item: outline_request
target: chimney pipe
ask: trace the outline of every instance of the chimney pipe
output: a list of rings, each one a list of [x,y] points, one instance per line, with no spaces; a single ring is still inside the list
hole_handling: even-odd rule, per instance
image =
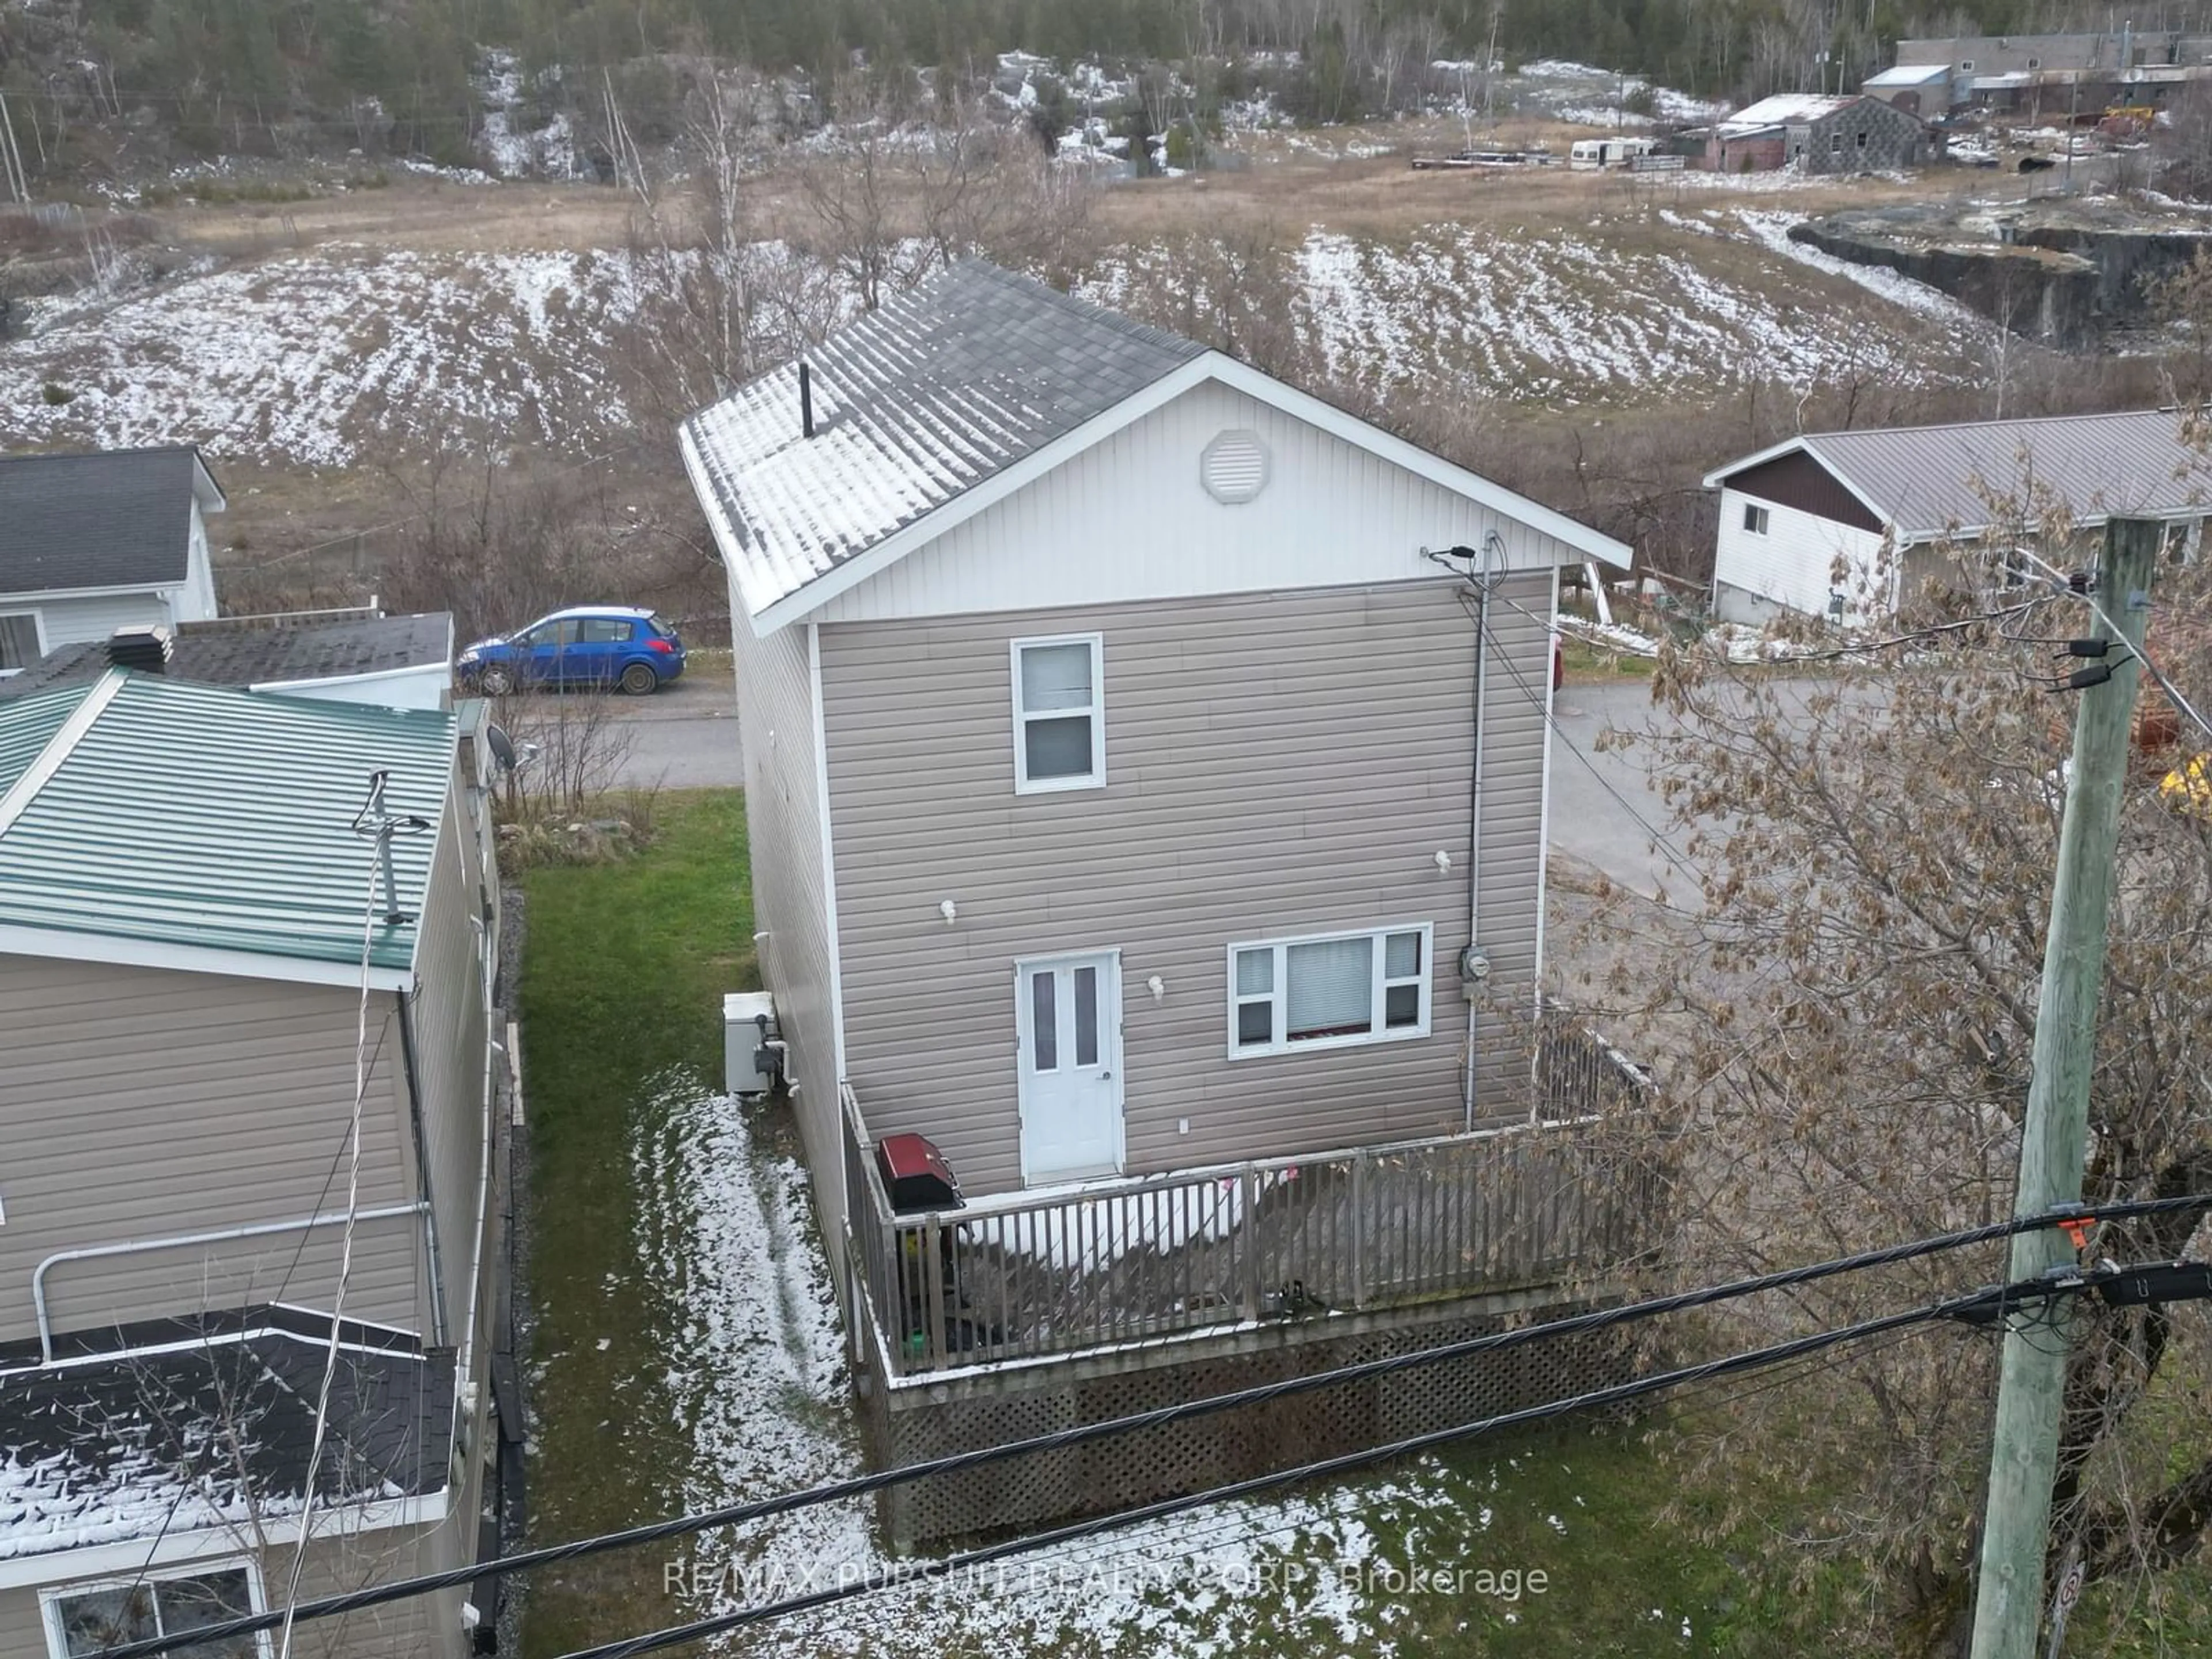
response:
[[[112,667],[157,674],[164,672],[173,650],[173,635],[167,627],[158,624],[137,624],[117,628],[107,643],[107,658]]]
[[[811,371],[808,364],[802,360],[799,367],[799,385],[803,437],[811,439],[815,434],[811,386]]]

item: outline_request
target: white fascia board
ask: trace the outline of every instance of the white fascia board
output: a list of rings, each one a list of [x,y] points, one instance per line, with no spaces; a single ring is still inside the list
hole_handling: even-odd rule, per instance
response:
[[[193,453],[194,472],[193,489],[204,513],[222,512],[227,509],[227,497],[206,465],[204,457],[195,449]]]
[[[310,678],[250,683],[246,689],[255,692],[277,693],[357,684],[371,684],[434,674],[450,674],[452,665],[447,659],[385,669]]]
[[[1215,352],[1196,361],[1207,369],[1207,376],[1320,428],[1458,495],[1469,499],[1572,549],[1583,557],[1599,559],[1626,570],[1632,562],[1632,550],[1620,541],[1396,436],[1235,359]]]
[[[811,612],[1071,459],[1204,383],[1217,380],[1575,550],[1575,562],[1591,557],[1626,569],[1633,557],[1627,545],[1451,463],[1219,352],[1207,352],[1172,371],[1060,437],[986,478],[880,542],[760,610],[751,617],[756,635],[763,637]],[[682,447],[696,493],[710,504],[708,520],[726,560],[736,556],[736,537],[706,478],[687,429]]]
[[[236,1527],[215,1527],[164,1534],[149,1544],[146,1538],[0,1559],[0,1590],[40,1588],[216,1558],[233,1557],[252,1550],[252,1525],[245,1522]],[[351,1505],[327,1512],[313,1530],[311,1543],[376,1531],[440,1524],[447,1518],[451,1495],[448,1488],[425,1495]],[[288,1540],[295,1529],[295,1517],[286,1517],[279,1528]]]
[[[1735,474],[1804,448],[1804,440],[1802,435],[1781,441],[1747,456],[1741,458],[1705,475],[1701,480],[1702,488],[1715,489],[1727,487],[1727,480]]]
[[[358,964],[143,939],[123,936],[0,924],[0,954],[158,969],[275,981],[358,988],[363,980]],[[416,984],[413,970],[371,967],[367,980],[372,989],[411,994]]]
[[[175,593],[189,585],[189,572],[186,577],[172,581],[120,583],[103,586],[46,589],[18,593],[0,593],[0,605],[14,607],[19,605],[27,606],[52,601],[105,597],[118,594],[167,595]]]

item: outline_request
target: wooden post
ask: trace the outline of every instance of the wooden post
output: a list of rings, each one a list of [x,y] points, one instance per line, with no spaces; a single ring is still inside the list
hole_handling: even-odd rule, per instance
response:
[[[1239,1227],[1243,1237],[1243,1267],[1244,1317],[1255,1322],[1261,1317],[1262,1289],[1261,1233],[1259,1204],[1261,1188],[1258,1169],[1247,1165],[1238,1175],[1243,1213]]]
[[[1370,1187],[1370,1154],[1364,1149],[1354,1152],[1351,1173],[1351,1261],[1350,1265],[1351,1304],[1355,1310],[1366,1305],[1369,1282],[1367,1253],[1369,1233],[1366,1209]]]
[[[924,1227],[922,1273],[925,1289],[925,1365],[931,1370],[943,1366],[947,1351],[945,1312],[945,1285],[941,1258],[942,1222],[935,1213],[928,1215]]]
[[[2148,620],[2148,593],[2162,535],[2155,521],[2112,519],[2094,592],[2118,633],[2100,620],[2095,637],[2124,641],[2107,656],[2112,678],[2080,692],[2034,1036],[2014,1216],[2035,1215],[2081,1198],[2096,1026],[2141,644]],[[2069,1345],[2060,1302],[2038,1303],[2012,1316],[2005,1334],[1971,1648],[1973,1659],[2033,1659],[2042,1617],[2044,1579]],[[2014,1237],[2008,1273],[2015,1284],[2075,1261],[2077,1251],[2063,1232],[2051,1228]]]

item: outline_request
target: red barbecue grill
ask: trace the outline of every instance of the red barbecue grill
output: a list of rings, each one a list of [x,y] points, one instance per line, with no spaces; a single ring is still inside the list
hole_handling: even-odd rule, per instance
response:
[[[963,1208],[964,1201],[957,1178],[934,1143],[919,1133],[902,1133],[883,1137],[876,1146],[877,1165],[895,1213]]]

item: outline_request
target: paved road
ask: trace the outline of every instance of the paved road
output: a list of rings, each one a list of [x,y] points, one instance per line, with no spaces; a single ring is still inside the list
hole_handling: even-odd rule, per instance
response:
[[[706,674],[690,674],[649,697],[615,700],[612,708],[629,744],[616,775],[617,786],[676,788],[737,787],[742,781],[733,687],[730,674],[725,670]]]
[[[1598,736],[1607,729],[1635,732],[1665,726],[1672,718],[1652,706],[1649,683],[1637,678],[1563,687],[1555,697],[1549,816],[1551,848],[1602,872],[1619,886],[1692,909],[1699,908],[1697,872],[1680,853],[1684,839],[1668,827],[1669,811],[1650,774],[1656,752],[1647,742],[1598,750]]]

